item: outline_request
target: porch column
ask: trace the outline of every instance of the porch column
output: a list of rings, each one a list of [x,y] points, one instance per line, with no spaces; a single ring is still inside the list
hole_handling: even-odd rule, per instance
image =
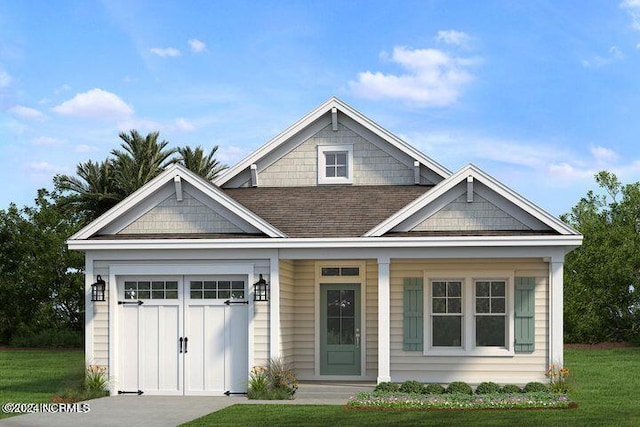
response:
[[[280,357],[280,299],[279,276],[279,258],[277,255],[270,258],[270,293],[269,304],[270,310],[269,345],[269,358],[276,358]]]
[[[549,363],[553,363],[563,366],[563,260],[558,261],[554,256],[549,264],[549,313],[550,317],[549,326]]]
[[[378,372],[377,381],[378,383],[391,381],[390,372],[390,259],[387,257],[377,259],[378,267]]]

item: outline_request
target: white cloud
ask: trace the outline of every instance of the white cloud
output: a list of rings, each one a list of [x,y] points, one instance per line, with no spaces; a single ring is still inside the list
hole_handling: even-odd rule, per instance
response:
[[[425,107],[443,107],[455,103],[461,95],[464,87],[474,79],[467,68],[474,63],[470,60],[453,56],[446,52],[436,49],[418,49],[412,50],[405,47],[395,47],[389,60],[403,67],[405,72],[399,75],[368,71],[359,73],[357,81],[349,82],[351,89],[357,96],[373,99],[391,98],[404,100]]]
[[[177,129],[178,130],[186,132],[190,132],[196,130],[196,126],[186,120],[186,119],[182,118],[178,118],[175,123],[175,125]]]
[[[36,109],[19,105],[16,105],[6,110],[10,113],[16,117],[29,120],[37,120],[47,118],[43,113]]]
[[[608,55],[603,57],[603,56],[596,55],[595,57],[590,60],[583,60],[582,63],[583,66],[589,68],[596,68],[608,65],[614,61],[618,61],[624,59],[624,55],[620,49],[616,46],[611,46],[608,51]]]
[[[632,28],[637,31],[640,31],[640,0],[624,0],[619,6],[627,10],[630,15],[632,19]]]
[[[67,84],[63,84],[62,86],[54,90],[54,94],[57,95],[58,95],[64,92],[70,91],[72,88],[71,86]]]
[[[617,161],[619,157],[613,150],[604,147],[598,146],[591,146],[590,151],[596,163],[601,164],[608,164]]]
[[[247,155],[247,149],[241,147],[233,145],[221,145],[216,153],[216,157],[221,163],[226,164],[235,164],[245,156]]]
[[[159,48],[155,47],[157,48],[152,48],[151,47],[150,52],[161,57],[173,57],[180,56],[181,53],[178,49],[170,47],[166,48]]]
[[[57,138],[55,138],[43,136],[44,137],[38,137],[33,140],[34,145],[46,145],[44,146],[51,145],[58,145],[63,143],[64,141],[61,140]]]
[[[203,42],[197,39],[189,39],[188,42],[192,52],[197,53],[201,53],[206,51],[206,44]]]
[[[470,37],[465,33],[460,31],[452,30],[439,30],[435,39],[439,42],[446,43],[444,44],[459,46],[463,47],[467,47],[470,41]]]
[[[0,88],[4,88],[8,87],[11,83],[12,80],[11,77],[4,69],[0,68]]]
[[[83,144],[81,144],[77,146],[76,145],[75,152],[80,153],[85,153],[94,152],[98,151],[98,148],[96,147]]]
[[[58,166],[45,161],[39,162],[31,162],[26,164],[25,166],[28,171],[39,173],[54,173],[59,172],[62,168]]]
[[[62,115],[82,117],[97,119],[115,119],[128,117],[132,115],[134,111],[132,107],[127,104],[115,94],[98,88],[94,88],[86,92],[81,93],[57,106],[53,107],[52,110]]]

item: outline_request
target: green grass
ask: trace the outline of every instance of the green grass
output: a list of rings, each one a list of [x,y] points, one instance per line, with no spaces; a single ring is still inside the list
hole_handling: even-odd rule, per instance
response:
[[[83,378],[84,368],[84,352],[80,350],[0,350],[0,404],[7,402],[30,403],[42,403],[51,402],[53,395],[62,391],[66,388],[73,388],[78,387]],[[11,415],[0,412],[0,419]]]
[[[569,383],[572,389],[570,395],[580,406],[576,409],[552,410],[519,410],[411,411],[371,411],[349,410],[339,406],[281,405],[236,405],[184,424],[189,427],[198,426],[323,426],[327,425],[364,426],[445,426],[462,425],[485,426],[636,426],[640,425],[640,348],[618,348],[602,350],[565,350],[565,366],[570,369]]]

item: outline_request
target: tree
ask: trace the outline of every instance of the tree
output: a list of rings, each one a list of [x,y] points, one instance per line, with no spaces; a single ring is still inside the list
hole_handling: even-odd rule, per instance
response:
[[[180,147],[176,150],[179,157],[176,162],[184,166],[191,171],[204,178],[209,181],[213,181],[217,177],[219,173],[228,167],[225,165],[221,165],[215,157],[218,148],[216,144],[208,155],[205,155],[204,149],[199,145],[194,150],[190,146]]]
[[[113,161],[115,174],[115,187],[122,199],[128,196],[161,173],[165,167],[174,161],[171,157],[177,150],[167,148],[169,142],[165,140],[158,142],[159,132],[151,132],[144,138],[135,130],[131,130],[128,134],[122,131],[118,136],[124,141],[121,145],[122,150],[115,149],[110,152],[114,157]]]
[[[636,339],[640,333],[640,231],[640,183],[622,185],[614,174],[600,171],[595,178],[600,187],[605,190],[609,197],[589,191],[563,219],[584,235],[583,245],[567,255],[565,267],[565,338],[567,342],[597,342],[611,340],[615,341]]]

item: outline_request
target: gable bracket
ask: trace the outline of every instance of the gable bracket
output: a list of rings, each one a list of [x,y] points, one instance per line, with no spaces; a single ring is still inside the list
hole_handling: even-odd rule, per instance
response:
[[[338,124],[337,109],[336,107],[332,107],[331,110],[332,126],[332,130],[334,131],[338,131]]]
[[[473,187],[474,180],[472,175],[467,176],[467,202],[470,203],[474,202]]]
[[[176,175],[174,178],[175,189],[176,199],[178,202],[182,202],[183,200],[182,185],[181,179],[179,175]]]

